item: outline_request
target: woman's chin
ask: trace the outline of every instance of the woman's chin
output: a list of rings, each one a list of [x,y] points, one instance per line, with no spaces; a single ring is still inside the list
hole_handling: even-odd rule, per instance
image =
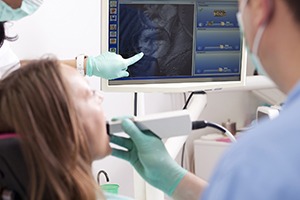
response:
[[[93,155],[93,160],[97,160],[102,159],[110,155],[111,155],[112,151],[112,149],[109,144],[105,149],[106,150],[100,149],[99,148],[98,153],[95,153],[94,157]]]

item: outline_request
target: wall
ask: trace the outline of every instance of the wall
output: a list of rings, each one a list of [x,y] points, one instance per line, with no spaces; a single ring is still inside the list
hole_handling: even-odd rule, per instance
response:
[[[10,30],[10,34],[19,34],[19,39],[11,44],[14,50],[20,59],[38,58],[47,54],[54,54],[60,59],[73,59],[77,55],[83,53],[89,55],[98,55],[100,52],[100,31],[101,27],[100,20],[100,0],[96,1],[78,0],[50,0],[45,2],[39,10],[31,16],[14,23]],[[209,103],[205,112],[202,116],[220,123],[229,117],[235,121],[239,121],[242,126],[247,116],[253,115],[254,109],[257,103],[255,99],[253,101],[250,92],[238,93],[217,93],[209,94]],[[120,183],[120,193],[126,195],[133,196],[133,170],[129,164],[121,160],[109,156],[103,160],[94,162],[92,167],[95,175],[99,169],[103,169],[107,171],[112,182]],[[145,94],[145,113],[154,113],[183,108],[184,99],[182,94]],[[129,93],[106,93],[103,106],[109,120],[113,116],[133,115],[133,94]],[[99,89],[100,82],[98,78],[88,78],[93,88]]]

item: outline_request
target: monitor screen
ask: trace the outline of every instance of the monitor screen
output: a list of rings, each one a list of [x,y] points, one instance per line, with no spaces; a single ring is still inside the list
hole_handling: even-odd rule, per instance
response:
[[[209,0],[146,0],[104,0],[102,3],[102,51],[108,51],[115,52],[126,58],[130,57],[140,52],[144,52],[144,57],[139,61],[133,65],[128,67],[129,77],[121,78],[113,80],[102,80],[101,86],[104,91],[167,92],[180,92],[202,90],[222,90],[223,88],[240,86],[244,84],[246,61],[244,48],[236,16],[238,9],[238,1],[222,0],[217,1]]]

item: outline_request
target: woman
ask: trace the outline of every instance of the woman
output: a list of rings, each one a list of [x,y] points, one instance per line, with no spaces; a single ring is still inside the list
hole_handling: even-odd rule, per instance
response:
[[[13,132],[17,134],[20,139],[30,178],[28,191],[30,199],[34,200],[41,199],[58,199],[62,200],[67,199],[91,199],[104,198],[97,186],[92,175],[91,164],[93,160],[103,158],[111,153],[111,149],[109,145],[109,139],[106,133],[105,119],[101,105],[103,98],[89,87],[88,83],[72,68],[68,66],[59,64],[58,60],[48,59],[31,62],[18,70],[11,73],[0,82],[0,108],[1,112],[0,121],[0,132]]]
[[[106,129],[106,123],[101,105],[103,98],[96,92],[92,90],[84,79],[74,68],[60,63],[56,60],[49,59],[30,62],[23,67],[11,73],[0,82],[0,133],[16,133],[19,139],[27,166],[29,178],[27,191],[30,200],[50,199],[69,200],[94,200],[99,199],[130,200],[127,198],[111,194],[103,195],[96,184],[91,171],[91,164],[93,160],[102,158],[113,152],[114,156],[130,161],[143,178],[151,184],[175,199],[194,199],[199,196],[199,180],[182,168],[170,157],[161,140],[149,132],[145,134],[138,130],[129,118],[122,121],[123,130],[132,138],[124,138],[116,136],[111,136],[110,141],[128,150],[111,149]],[[193,190],[197,192],[184,192]]]

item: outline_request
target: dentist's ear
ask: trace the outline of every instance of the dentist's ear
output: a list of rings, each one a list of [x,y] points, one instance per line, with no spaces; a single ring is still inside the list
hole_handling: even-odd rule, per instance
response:
[[[268,23],[271,19],[274,12],[274,0],[256,0],[259,2],[260,6],[259,6],[261,11],[260,14],[260,20],[258,21],[258,25],[261,26]]]
[[[247,6],[251,9],[252,17],[252,23],[254,26],[255,27],[260,27],[266,24],[267,24],[271,17],[273,12],[273,4],[274,4],[273,0],[248,0],[247,2]]]

